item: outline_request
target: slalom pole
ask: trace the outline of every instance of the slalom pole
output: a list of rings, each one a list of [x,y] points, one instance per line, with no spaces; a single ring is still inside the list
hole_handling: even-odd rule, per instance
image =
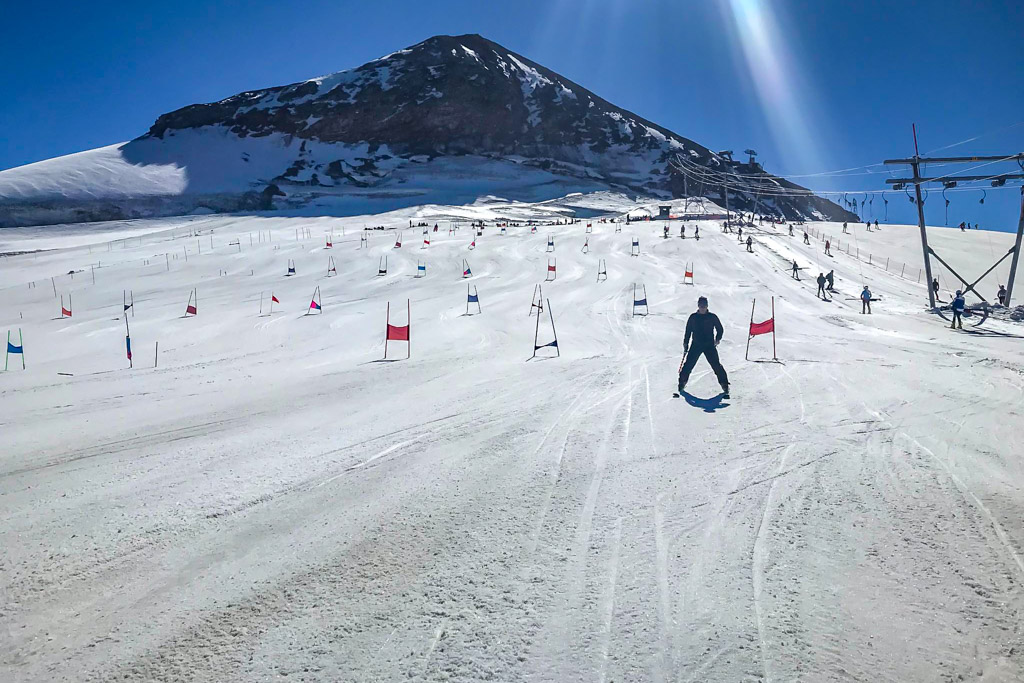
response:
[[[389,311],[390,309],[390,303],[388,301],[386,311],[386,331],[385,342],[384,359],[388,358],[387,357],[387,349],[389,333],[390,319]]]
[[[10,346],[10,330],[8,330],[7,341],[7,345],[5,348],[5,373],[8,369],[9,354]]]
[[[261,295],[260,304],[259,314],[262,315],[262,303],[264,295],[264,293],[265,292],[261,291]]]
[[[407,359],[411,359],[411,300],[407,298]]]
[[[776,342],[776,324],[774,310],[774,296],[772,296],[771,304],[772,316],[773,352],[773,360],[777,361]]]
[[[749,345],[751,337],[750,334],[750,327],[748,327],[748,337],[746,345],[745,360],[749,360],[748,356],[749,354]],[[751,326],[753,322],[754,308],[756,304],[756,298],[752,302],[752,307],[750,321]]]
[[[552,326],[553,334],[554,338],[557,357],[560,357],[560,349],[557,343],[557,331],[556,333],[553,317],[553,312],[550,307],[550,300],[548,299],[547,301],[549,316]]]

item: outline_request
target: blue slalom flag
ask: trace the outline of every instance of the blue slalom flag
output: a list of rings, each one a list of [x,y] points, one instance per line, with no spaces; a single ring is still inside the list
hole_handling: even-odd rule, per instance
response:
[[[13,354],[23,354],[23,347],[14,345],[12,342],[8,341],[7,348],[7,352]]]
[[[634,306],[647,306],[647,302],[646,298],[642,299],[634,302]]]
[[[132,359],[132,355],[130,343],[130,337],[126,335],[126,345],[127,359],[131,361]]]
[[[470,294],[472,295],[468,295],[468,302],[471,303],[475,302],[479,303],[478,295],[476,294]]]

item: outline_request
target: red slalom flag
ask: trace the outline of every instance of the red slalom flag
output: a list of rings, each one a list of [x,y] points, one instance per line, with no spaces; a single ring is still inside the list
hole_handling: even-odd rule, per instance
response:
[[[186,310],[186,314],[190,314],[195,315],[197,314],[197,310],[196,306],[189,304]]]
[[[311,301],[310,308],[314,310],[321,310],[321,307],[319,303],[317,303],[315,299]]]
[[[774,332],[774,318],[762,322],[756,323],[750,322],[749,336],[753,337]]]
[[[71,310],[67,309],[62,306],[62,315],[66,317],[72,317],[72,313]]]
[[[387,340],[392,341],[409,341],[409,325],[399,326],[388,324],[387,327]]]
[[[280,303],[279,299],[276,297],[277,296],[272,294],[272,302],[276,303]]]

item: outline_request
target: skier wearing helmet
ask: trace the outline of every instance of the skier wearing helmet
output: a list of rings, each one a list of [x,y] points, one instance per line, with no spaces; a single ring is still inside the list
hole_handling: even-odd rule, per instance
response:
[[[951,306],[953,316],[953,320],[950,326],[952,330],[957,328],[962,329],[962,315],[965,309],[965,299],[962,294],[961,290],[957,290]]]
[[[701,355],[705,357],[715,373],[723,392],[724,398],[729,398],[729,383],[727,374],[720,362],[716,347],[722,339],[724,330],[719,318],[708,310],[708,299],[701,295],[697,302],[698,310],[689,316],[684,337],[684,350],[685,358],[679,372],[678,393],[682,395],[690,375]]]

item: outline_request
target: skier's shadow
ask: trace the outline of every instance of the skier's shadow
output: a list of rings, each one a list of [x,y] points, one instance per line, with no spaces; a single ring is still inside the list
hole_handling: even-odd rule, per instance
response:
[[[715,413],[719,408],[728,408],[731,404],[727,403],[723,403],[724,399],[724,393],[721,393],[714,397],[705,399],[694,396],[688,392],[684,391],[682,395],[689,405],[700,408],[708,413]]]

